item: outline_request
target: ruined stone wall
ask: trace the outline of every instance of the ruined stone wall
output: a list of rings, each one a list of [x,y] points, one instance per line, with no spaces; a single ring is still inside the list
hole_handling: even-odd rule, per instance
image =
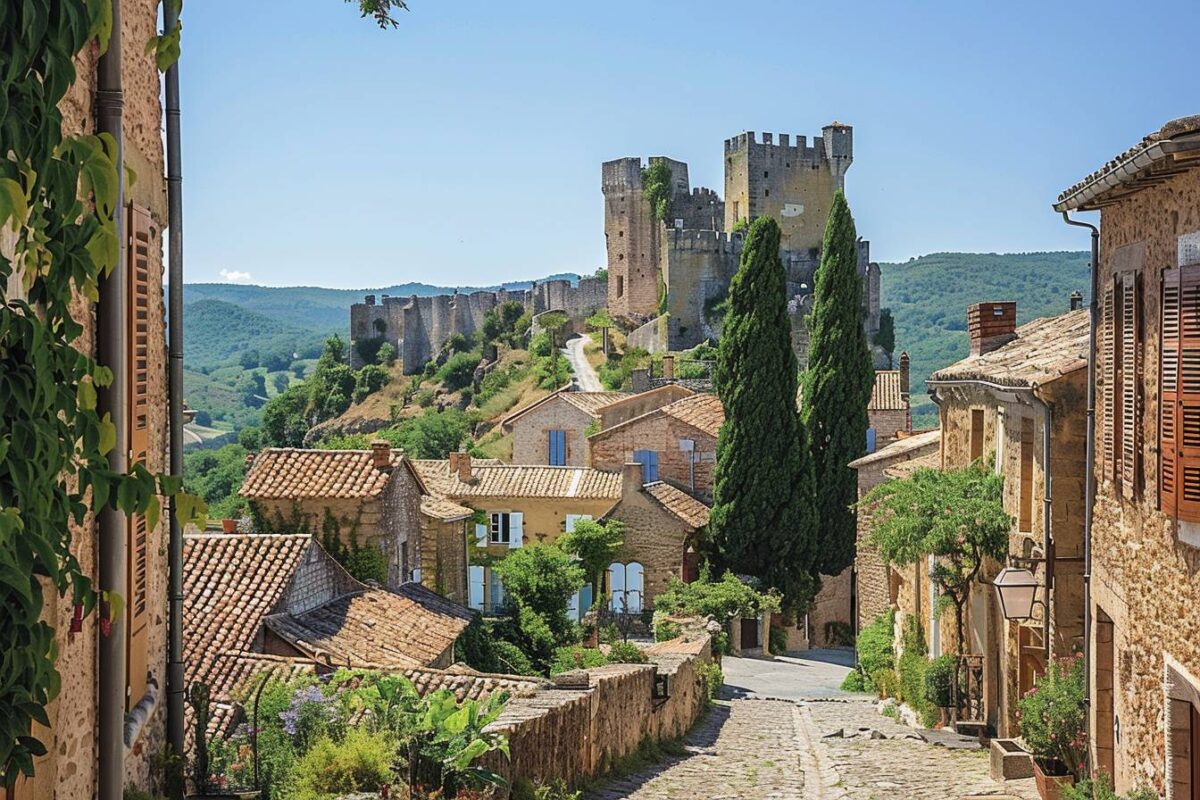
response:
[[[725,214],[724,203],[716,191],[703,187],[695,187],[688,193],[677,193],[673,199],[669,227],[673,229],[680,228],[688,230],[724,230]],[[677,224],[681,219],[682,225]]]
[[[641,348],[650,353],[666,352],[668,348],[667,343],[668,317],[664,315],[650,320],[629,333],[626,338],[626,349]]]
[[[1100,456],[1096,463],[1097,496],[1093,510],[1091,602],[1094,620],[1102,613],[1111,619],[1112,671],[1101,675],[1099,660],[1093,660],[1093,687],[1111,686],[1111,696],[1092,695],[1092,743],[1119,724],[1120,737],[1114,762],[1117,791],[1127,791],[1139,782],[1148,780],[1161,795],[1176,790],[1168,780],[1172,743],[1164,734],[1174,694],[1167,675],[1200,690],[1200,613],[1200,537],[1195,524],[1177,521],[1158,510],[1157,491],[1160,470],[1157,452],[1159,393],[1160,270],[1196,261],[1186,244],[1200,232],[1200,171],[1193,170],[1130,196],[1102,211],[1100,286],[1107,286],[1117,267],[1121,247],[1140,244],[1145,250],[1141,266],[1144,382],[1141,429],[1144,445],[1141,489],[1133,499],[1125,499],[1108,474]],[[1097,388],[1097,428],[1103,429],[1105,386]],[[1106,703],[1111,703],[1111,718],[1101,718]]]
[[[667,341],[668,349],[677,351],[690,348],[708,339],[716,340],[718,333],[713,324],[707,317],[711,305],[727,295],[729,285],[737,269],[742,247],[742,235],[709,230],[667,230],[662,243],[662,259],[664,279],[668,288],[667,308],[668,312]]]
[[[549,431],[560,430],[566,433],[566,466],[589,466],[589,449],[585,431],[593,421],[593,417],[565,400],[555,397],[524,413],[511,423],[513,448],[512,464],[549,464]]]
[[[738,220],[769,216],[780,222],[783,249],[799,251],[820,247],[826,220],[835,191],[843,186],[844,176],[852,160],[852,128],[841,126],[828,126],[810,145],[804,136],[795,136],[794,144],[788,134],[763,133],[760,138],[753,132],[746,132],[725,141],[725,230],[731,230]]]
[[[716,439],[665,414],[653,413],[639,420],[597,433],[589,438],[593,468],[618,472],[624,464],[631,461],[635,450],[658,450],[658,478],[686,489],[693,489],[698,496],[709,497],[712,491],[712,472],[715,461]],[[690,452],[681,450],[678,442],[685,439],[695,441],[694,450]]]
[[[421,583],[427,588],[455,602],[467,606],[469,600],[467,592],[467,520],[445,521],[421,515],[421,542],[420,553]]]

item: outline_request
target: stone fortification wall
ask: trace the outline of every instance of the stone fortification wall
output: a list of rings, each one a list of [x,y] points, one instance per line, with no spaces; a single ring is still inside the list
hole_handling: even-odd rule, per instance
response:
[[[744,239],[740,233],[729,234],[714,230],[668,230],[664,238],[662,259],[665,281],[668,288],[667,349],[676,351],[690,348],[708,339],[716,340],[718,333],[712,321],[707,318],[708,306],[718,301],[727,294],[729,284],[737,270]]]
[[[375,295],[366,295],[364,302],[352,304],[350,311],[351,367],[362,367],[362,358],[353,345],[361,340],[382,337],[397,349],[407,374],[416,374],[437,353],[448,338],[456,332],[470,337],[479,331],[488,312],[504,302],[515,301],[535,314],[550,310],[564,310],[576,324],[607,304],[607,286],[604,280],[583,277],[575,287],[568,280],[554,280],[535,284],[528,290],[481,291],[421,297],[417,296],[395,297],[384,295],[377,304]]]
[[[691,230],[715,230],[719,231],[724,229],[725,205],[719,194],[715,190],[704,187],[695,187],[688,193],[677,193],[672,202],[670,227]],[[682,226],[678,223],[682,219]]]
[[[626,336],[626,349],[641,348],[650,353],[666,352],[667,348],[667,337],[668,317],[665,315],[655,318],[633,330]]]

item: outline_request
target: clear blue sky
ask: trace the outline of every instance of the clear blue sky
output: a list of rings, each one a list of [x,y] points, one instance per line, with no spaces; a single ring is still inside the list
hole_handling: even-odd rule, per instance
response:
[[[936,2],[632,0],[588,4],[577,0],[412,0],[398,30],[381,31],[341,0],[199,0],[184,7],[183,85],[187,278],[192,283],[248,272],[252,283],[360,288],[412,281],[467,286],[596,269],[604,264],[600,162],[627,155],[668,155],[689,162],[692,184],[723,189],[721,141],[742,130],[814,134],[835,118],[855,127],[855,160],[846,185],[860,235],[870,239],[875,260],[898,260],[938,250],[1013,251],[1086,248],[1086,234],[1065,227],[1049,207],[1058,192],[1172,117],[1198,112],[1194,57],[1200,5],[1193,0],[1157,3]]]

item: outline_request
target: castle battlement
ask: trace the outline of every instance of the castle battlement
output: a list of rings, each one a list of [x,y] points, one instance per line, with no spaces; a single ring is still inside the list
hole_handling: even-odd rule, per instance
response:
[[[602,191],[617,190],[624,191],[641,188],[642,159],[638,157],[626,157],[602,163]]]
[[[753,131],[746,131],[724,141],[725,154],[730,155],[741,151],[771,149],[777,151],[786,151],[789,156],[797,160],[815,162],[834,159],[852,158],[852,127],[835,122],[823,128],[820,135],[812,137],[812,145],[809,146],[807,137],[803,135],[777,134],[766,132],[759,134]]]
[[[720,202],[721,198],[716,190],[705,187],[693,187],[691,191],[691,198],[713,202]]]
[[[675,229],[668,232],[668,238],[667,243],[670,248],[681,251],[715,252],[733,254],[740,254],[744,237],[741,232],[735,233],[713,230],[681,229]]]

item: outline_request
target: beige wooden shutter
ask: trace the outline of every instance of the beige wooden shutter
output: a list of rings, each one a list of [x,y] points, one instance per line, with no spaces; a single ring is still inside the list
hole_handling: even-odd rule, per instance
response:
[[[1121,290],[1121,337],[1120,344],[1122,360],[1121,401],[1121,472],[1122,494],[1131,500],[1139,493],[1142,465],[1141,388],[1142,371],[1140,337],[1140,274],[1130,272],[1124,275]]]
[[[1103,393],[1102,428],[1102,456],[1103,462],[1102,475],[1111,480],[1115,480],[1117,475],[1116,434],[1117,377],[1116,356],[1117,339],[1116,332],[1116,292],[1114,283],[1110,282],[1105,291],[1103,307],[1102,332],[1103,344],[1102,363]]]
[[[131,204],[129,216],[129,328],[127,340],[129,363],[129,420],[131,465],[140,462],[146,465],[149,446],[149,376],[150,256],[154,235],[152,219],[148,211]],[[148,629],[148,562],[151,532],[144,515],[136,514],[128,517],[128,583],[126,595],[127,619],[127,708],[138,703],[145,692],[149,661],[147,649]]]
[[[1179,287],[1179,365],[1176,413],[1177,423],[1177,479],[1178,483],[1177,514],[1180,520],[1200,521],[1200,267],[1188,267],[1180,270]]]
[[[1180,269],[1168,269],[1162,275],[1160,325],[1160,363],[1159,386],[1160,408],[1159,433],[1159,505],[1162,512],[1174,516],[1178,506],[1178,425],[1177,421],[1179,398],[1180,296]]]

